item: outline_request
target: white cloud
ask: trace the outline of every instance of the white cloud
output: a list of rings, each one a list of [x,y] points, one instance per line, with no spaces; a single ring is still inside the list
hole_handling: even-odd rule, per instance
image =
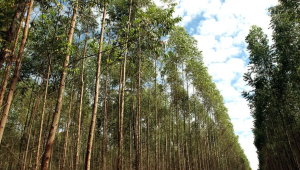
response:
[[[207,1],[186,0],[181,0],[179,3],[179,0],[177,0],[175,1],[179,4],[178,5],[175,11],[176,14],[174,15],[178,16],[182,16],[187,15],[193,17],[193,18],[200,14],[206,10],[207,10],[207,6],[209,2]]]
[[[242,119],[244,120],[238,119],[234,119],[230,120],[233,121],[231,122],[235,124],[234,129],[235,132],[238,133],[251,133],[251,129],[253,128],[253,119],[251,118],[247,118],[249,119]]]
[[[214,35],[195,35],[194,37],[198,42],[198,47],[201,51],[202,49],[204,50],[211,49],[211,48],[216,46],[218,42],[216,41],[218,40],[216,40]]]
[[[245,63],[242,59],[236,58],[231,58],[225,63],[213,63],[209,65],[208,70],[214,81],[221,81],[231,86],[231,81],[237,76],[244,72],[245,68]]]
[[[184,18],[180,24],[182,26],[190,26],[186,29],[191,32],[197,32],[193,36],[198,42],[198,46],[199,50],[203,51],[204,62],[208,69],[209,73],[212,77],[224,98],[225,104],[228,109],[228,112],[234,126],[234,130],[240,136],[239,141],[246,154],[253,170],[258,168],[258,161],[255,147],[253,143],[254,137],[251,129],[253,128],[253,119],[250,114],[250,110],[245,99],[242,98],[241,91],[250,89],[243,80],[243,75],[247,70],[246,61],[249,55],[246,48],[245,38],[249,32],[251,25],[257,25],[263,28],[263,31],[271,38],[272,30],[269,29],[270,18],[267,9],[277,4],[279,0],[224,0],[175,0],[178,4],[175,10],[175,16],[180,16]],[[198,25],[191,26],[189,23],[198,21]]]
[[[214,34],[212,35],[220,36],[225,34],[227,36],[231,36],[235,33],[237,33],[238,29],[237,29],[239,24],[240,24],[238,19],[236,19],[233,15],[226,18],[219,19],[218,22],[215,18],[211,18],[200,22],[198,29],[198,33],[200,34],[209,35]]]
[[[192,17],[190,16],[184,16],[182,19],[181,25],[185,25],[191,21],[192,19]]]
[[[245,154],[248,158],[250,162],[250,166],[251,166],[253,170],[256,170],[258,167],[258,162],[257,155],[256,151],[257,151],[256,147],[253,145],[254,137],[253,133],[246,132],[239,135],[239,142],[244,150]],[[249,159],[250,158],[252,159]]]
[[[221,9],[221,4],[220,0],[210,0],[212,1],[208,1],[207,6],[206,5],[205,9],[210,9],[208,10],[206,10],[206,11],[203,16],[207,18],[212,17],[219,13],[220,7]]]
[[[233,85],[238,91],[242,92],[244,90],[249,90],[248,86],[246,86],[246,82],[243,80],[243,76],[239,77],[239,78]]]
[[[230,118],[235,119],[237,119],[243,121],[245,119],[251,118],[250,117],[250,110],[248,108],[248,104],[246,100],[241,98],[238,99],[238,100],[231,102],[229,102],[225,103],[225,105],[228,109],[229,110],[229,114]],[[247,129],[250,130],[252,129]]]
[[[224,81],[221,81],[216,83],[218,88],[219,89],[221,93],[224,98],[225,102],[225,104],[228,102],[232,102],[236,100],[236,99],[240,97],[240,93],[233,87],[228,83]],[[229,110],[229,116],[231,111],[232,110]]]
[[[227,49],[233,46],[233,38],[232,37],[228,37],[222,36],[220,39],[220,43],[217,45],[220,45],[220,49]]]
[[[202,52],[203,50],[204,61],[206,65],[208,65],[214,62],[223,62],[227,60],[229,58],[233,56],[238,55],[241,51],[238,47],[232,46],[234,41],[235,40],[231,37],[222,37],[219,43],[216,39],[215,35],[212,34],[208,35],[194,35],[194,37],[198,42],[198,47]]]

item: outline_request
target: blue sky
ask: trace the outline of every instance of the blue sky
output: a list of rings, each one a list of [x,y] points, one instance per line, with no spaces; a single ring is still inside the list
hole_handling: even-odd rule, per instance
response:
[[[244,40],[250,30],[251,25],[259,25],[270,38],[273,31],[269,29],[270,18],[268,15],[268,8],[277,4],[278,0],[189,0],[175,0],[177,5],[174,16],[181,16],[183,19],[180,25],[185,27],[188,32],[198,41],[198,46],[199,50],[203,51],[204,62],[207,67],[210,74],[224,98],[225,105],[228,109],[229,115],[234,126],[235,133],[239,135],[239,141],[248,159],[253,170],[258,169],[258,161],[255,147],[253,143],[253,135],[252,131],[253,125],[253,121],[246,101],[241,97],[241,91],[250,89],[243,80],[243,75],[247,70],[248,58],[247,45]],[[159,0],[155,0],[156,4],[160,6],[163,5]]]

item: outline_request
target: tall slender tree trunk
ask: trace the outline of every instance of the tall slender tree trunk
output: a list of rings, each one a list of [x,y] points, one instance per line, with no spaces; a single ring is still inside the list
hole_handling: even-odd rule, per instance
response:
[[[139,138],[140,142],[139,140],[140,145],[140,149],[139,153],[140,157],[140,169],[144,169],[143,166],[143,144],[142,137],[143,133],[142,135],[143,131],[142,128],[142,124],[141,113],[140,115],[139,122],[140,120],[139,125]],[[142,98],[141,96],[140,98]],[[140,105],[141,107],[141,104]]]
[[[103,119],[103,139],[102,156],[102,168],[103,170],[107,169],[107,93],[108,79],[109,65],[110,57],[110,53],[108,53],[107,60],[106,76],[105,81],[105,90],[104,105],[104,109],[103,114],[104,112]],[[109,43],[107,44],[110,44],[110,35],[109,38]]]
[[[75,72],[73,72],[72,85],[70,95],[69,108],[68,112],[68,116],[66,128],[66,132],[65,137],[64,145],[63,149],[64,148],[62,160],[63,161],[62,164],[62,170],[64,170],[65,166],[65,161],[67,153],[68,141],[69,128],[70,124],[70,119],[72,107],[73,95],[74,82]],[[80,42],[80,37],[79,40]]]
[[[174,113],[172,107],[172,105],[175,105],[175,96],[173,96],[173,101],[169,104],[171,105],[170,107],[171,113],[170,111],[171,115],[170,117],[171,121],[171,128],[170,132],[172,133],[172,139],[170,134],[170,155],[169,157],[171,161],[170,162],[170,167],[171,169],[175,169],[174,160],[175,162],[175,149],[174,145],[175,147],[174,137],[175,139],[174,134]],[[173,94],[174,93],[174,89],[173,91],[171,86],[171,93],[169,94]]]
[[[93,141],[94,133],[96,122],[97,111],[98,103],[99,89],[100,73],[102,52],[103,38],[105,25],[106,11],[107,3],[106,1],[104,8],[101,31],[100,40],[99,51],[97,63],[97,67],[96,80],[95,88],[94,103],[93,108],[92,117],[89,134],[88,141],[86,156],[85,170],[90,170],[90,162],[92,149],[92,145]]]
[[[66,55],[65,60],[63,66],[63,70],[61,75],[60,86],[58,95],[57,100],[55,111],[53,115],[53,118],[51,127],[47,141],[44,154],[42,160],[42,170],[47,170],[51,153],[55,138],[55,136],[57,129],[60,117],[60,113],[62,106],[63,99],[65,87],[65,81],[67,74],[67,70],[69,62],[70,55],[68,51],[68,54]],[[68,38],[68,44],[71,45],[72,43],[73,35],[75,27],[76,20],[78,8],[78,2],[77,0],[75,6],[73,9],[73,14],[69,33]],[[68,50],[69,52],[69,47]]]
[[[285,136],[286,139],[288,143],[289,149],[290,151],[292,156],[293,162],[297,168],[299,170],[300,170],[300,166],[298,160],[296,158],[296,156],[295,156],[293,151],[291,142],[288,133],[287,135],[287,130],[286,125],[284,120],[283,115],[281,111],[280,107],[277,103],[279,109],[278,109],[280,114],[278,115],[280,115],[280,119],[282,123]]]
[[[21,66],[21,62],[25,46],[27,38],[29,26],[30,19],[31,17],[31,13],[34,0],[31,0],[30,3],[29,7],[25,24],[25,27],[23,32],[23,36],[19,51],[17,61],[16,59],[16,64],[12,81],[11,83],[9,92],[7,97],[6,104],[4,108],[0,124],[0,145],[2,140],[4,130],[8,116],[8,115],[12,100],[15,89],[17,83],[20,70]]]
[[[113,89],[113,88],[111,85],[109,92],[109,94],[110,98],[109,96],[111,103],[110,122],[110,126],[113,127],[113,121],[115,116],[114,113],[114,102],[112,101],[112,97],[111,97]],[[113,139],[111,136],[110,141],[110,170],[114,169],[113,168],[113,158],[114,152]],[[112,135],[113,131],[111,127],[110,133],[111,133]]]
[[[177,95],[178,91],[177,89],[178,87],[178,75],[177,66],[177,62],[176,60],[175,67],[175,106],[176,122],[176,148],[177,146],[176,150],[177,162],[177,166],[180,170],[180,154],[179,137],[179,120],[178,103],[178,93]]]
[[[67,120],[66,131],[64,144],[64,148],[62,160],[62,170],[64,170],[65,166],[65,164],[68,146],[68,138],[70,122],[72,107],[73,95],[74,83],[75,75],[75,71],[73,71],[71,86],[70,98],[69,103],[68,118]],[[78,43],[77,47],[75,60],[77,59],[78,55],[78,53],[80,45],[80,37],[81,37],[79,33]],[[75,65],[74,68],[72,69],[75,69]]]
[[[159,128],[158,137],[158,161],[159,159],[158,164],[158,169],[162,168],[160,167],[162,162],[164,161],[161,161],[161,133],[160,129],[162,128],[159,127],[158,130]],[[160,124],[160,122],[161,120],[159,116],[158,121],[158,127]]]
[[[50,107],[48,114],[47,123],[45,130],[46,128],[46,130],[49,129],[50,119],[51,119],[51,115],[53,108],[53,100],[51,100]],[[46,137],[48,136],[44,135],[43,139],[44,137],[43,142],[43,151],[45,149],[46,145]],[[54,98],[54,97],[55,96],[51,97]]]
[[[148,103],[148,107],[147,122],[147,170],[150,170],[151,163],[150,162],[151,153],[150,148],[150,126],[149,128],[150,124],[149,126],[150,122],[149,123],[150,119],[149,121],[150,113],[150,100],[151,94],[151,90],[149,87],[149,92]]]
[[[130,25],[130,21],[132,5],[132,0],[130,0],[129,14],[128,18],[127,33],[126,39],[127,43],[125,45],[124,61],[123,74],[122,92],[121,107],[119,107],[120,109],[119,123],[118,134],[119,139],[118,140],[118,158],[117,160],[118,164],[117,168],[118,170],[122,170],[122,164],[123,140],[123,123],[124,105],[125,85],[126,79],[126,69],[127,51],[128,41]]]
[[[122,75],[123,71],[123,59],[120,64],[119,84],[118,100],[118,128],[117,126],[118,132],[118,142],[120,137],[119,134],[119,130],[121,121],[120,120],[121,106],[122,100],[121,102],[122,86],[122,81],[123,75],[122,77],[123,73]],[[117,165],[118,167],[118,163],[117,161]]]
[[[138,40],[139,46],[139,53],[138,66],[137,73],[138,71],[137,78],[137,87],[136,85],[137,91],[136,97],[137,99],[136,113],[136,117],[135,124],[136,124],[135,128],[136,152],[136,169],[139,170],[141,167],[140,149],[140,144],[139,127],[140,121],[139,117],[140,113],[140,74],[141,68],[140,70],[141,64],[141,54],[140,37],[140,32],[139,34],[139,42]]]
[[[31,147],[34,148],[35,141],[36,135],[37,127],[35,127],[34,130],[32,137],[33,135],[32,139],[33,137],[32,142],[32,143]],[[29,163],[31,165],[29,165],[31,169],[32,162],[32,159],[34,152],[30,152],[30,156]],[[34,124],[39,122],[35,121]]]
[[[157,119],[157,56],[155,56],[155,169],[158,170],[159,168],[158,152],[158,148],[157,133],[158,129],[157,126],[158,126],[157,122],[158,124]]]
[[[191,130],[190,125],[191,121],[190,117],[191,119],[190,110],[190,105],[189,90],[189,86],[188,82],[189,80],[187,75],[187,71],[186,73],[186,77],[187,87],[187,94],[188,98],[187,96],[188,106],[188,122],[189,120],[188,125],[189,130],[188,128],[189,133],[188,131],[189,139],[189,147],[187,144],[187,138],[186,141],[186,150],[188,165],[187,169],[191,170],[189,169],[191,169],[191,162],[190,157],[191,151],[190,153],[192,145],[191,144]]]
[[[32,125],[33,126],[34,126],[36,118],[36,115],[38,111],[40,100],[40,99],[42,92],[42,87],[40,87],[40,90],[35,103],[34,108],[33,106],[31,116],[28,126],[29,124],[29,130],[26,132],[28,133],[27,136],[26,148],[24,156],[23,165],[23,170],[25,170],[27,162],[27,156],[30,142],[31,136]]]
[[[165,134],[164,132],[165,138],[165,155],[164,153],[165,157],[165,169],[168,169],[168,144],[167,140],[168,141],[167,126],[167,116],[166,118],[167,112],[167,94],[165,94],[165,106],[164,121],[164,130]]]
[[[9,65],[7,65],[5,73],[3,77],[2,83],[0,89],[0,110],[2,107],[2,105],[6,89],[6,85],[7,87],[9,77],[12,64],[13,60],[12,62],[12,58],[10,59],[9,60],[7,64]]]
[[[87,35],[86,35],[84,48],[83,55],[81,71],[81,82],[80,99],[79,111],[78,118],[77,136],[76,148],[75,169],[76,170],[78,170],[79,163],[80,159],[79,160],[80,152],[80,146],[81,128],[81,117],[83,105],[83,101],[84,85],[84,70],[85,60],[88,37],[88,35],[89,27],[87,30]]]
[[[131,96],[131,110],[130,125],[130,142],[129,146],[130,144],[129,149],[129,170],[132,170],[132,162],[133,164],[132,157],[132,128],[133,128],[135,123],[134,122],[134,113],[133,96]],[[131,93],[133,93],[133,83],[131,83]]]
[[[46,85],[44,95],[43,102],[43,106],[41,116],[40,124],[39,135],[37,147],[36,157],[35,168],[33,169],[37,170],[38,166],[39,157],[40,147],[41,140],[42,134],[43,122],[45,109],[47,96],[48,87],[50,74],[51,63],[51,59],[50,58],[49,63],[47,73]]]
[[[170,84],[171,93],[170,94],[170,110],[169,114],[170,112],[169,117],[169,130],[168,128],[169,132],[168,134],[169,138],[169,144],[168,157],[169,161],[168,162],[168,168],[169,170],[171,169],[172,157],[172,149],[171,142],[172,138],[171,135],[172,137],[171,132],[171,127],[172,123],[171,122],[171,118],[173,118],[172,115],[172,88]]]
[[[101,146],[101,137],[103,133],[102,132],[103,127],[102,129],[102,127],[103,123],[100,124],[99,137],[99,142],[96,143],[96,147],[95,145],[94,148],[100,148],[98,149],[99,153],[97,154],[96,153],[95,151],[94,154],[95,155],[98,155],[99,160],[98,161],[98,166],[99,170],[101,170],[102,166],[101,165],[102,161],[101,156],[102,156],[102,152],[100,151],[102,151]],[[92,167],[95,167],[90,169],[95,169],[96,167],[96,161],[95,161],[96,159],[93,159],[93,164],[94,166]],[[94,156],[94,158],[97,157],[95,156]],[[94,140],[95,142],[95,137]],[[103,141],[102,144],[103,146]]]
[[[51,69],[52,53],[51,51],[50,54],[49,62],[48,66],[47,71],[47,76],[44,95],[43,102],[43,104],[41,116],[39,132],[39,136],[38,141],[36,155],[36,160],[34,169],[37,170],[38,168],[39,157],[40,147],[42,135],[43,127],[44,115],[46,106],[47,96],[49,81]],[[52,43],[52,51],[53,49],[55,36],[53,36]],[[56,35],[57,26],[58,22],[56,22],[55,31],[54,35],[55,34]]]
[[[22,23],[26,10],[25,6],[22,13],[22,14],[20,18],[20,23],[18,27],[18,29],[15,40],[14,45],[12,52],[12,53],[7,64],[6,72],[5,73],[0,90],[0,108],[2,107],[3,99],[4,99],[4,95],[6,90],[6,86],[7,86],[10,73],[12,64],[14,59],[16,59],[15,54],[16,47],[18,43],[19,36],[22,26],[21,22]],[[0,66],[1,67],[1,63]],[[1,68],[0,69],[1,71]]]

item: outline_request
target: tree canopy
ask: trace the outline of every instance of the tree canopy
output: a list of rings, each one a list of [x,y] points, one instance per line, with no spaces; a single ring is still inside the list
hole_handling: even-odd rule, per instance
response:
[[[259,163],[259,170],[270,169],[274,170],[279,169],[300,169],[299,130],[300,126],[299,111],[299,77],[299,43],[298,39],[299,35],[299,2],[294,0],[288,0],[284,1],[280,1],[279,5],[270,8],[271,23],[270,24],[273,32],[271,44],[267,36],[259,26],[252,26],[246,40],[248,44],[248,50],[250,54],[249,71],[244,75],[244,79],[253,90],[249,91],[243,93],[244,97],[248,100],[254,120],[254,127],[253,131],[255,136],[255,145],[258,149]]]
[[[0,133],[0,164],[3,169],[76,169],[198,169],[215,170],[220,169],[250,170],[249,163],[234,131],[221,95],[204,65],[202,52],[198,50],[197,41],[186,32],[185,28],[178,26],[181,17],[173,17],[176,4],[172,1],[163,1],[168,8],[157,7],[152,0],[18,0],[12,1],[0,0],[0,41],[1,45],[0,60],[0,108],[1,112]]]

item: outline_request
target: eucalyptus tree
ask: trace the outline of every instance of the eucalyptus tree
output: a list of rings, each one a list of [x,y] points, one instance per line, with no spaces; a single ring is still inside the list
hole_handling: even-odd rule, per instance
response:
[[[15,6],[12,7],[16,9],[12,19],[5,22],[11,22],[10,26],[4,37],[4,42],[3,40],[2,48],[0,54],[0,69],[1,69],[7,57],[7,54],[11,52],[13,43],[12,43],[14,39],[16,41],[15,37],[16,37],[15,33],[17,32],[17,28],[21,23],[21,21],[17,21],[24,15],[25,10],[22,9],[26,8],[25,1],[26,0],[19,0],[15,2]],[[9,16],[9,13],[12,11],[9,11],[10,7],[9,8],[9,3],[6,3],[2,2],[4,6],[4,3],[8,8],[8,12],[6,9],[6,14],[3,16]],[[2,24],[5,25],[5,23]],[[12,3],[14,2],[10,2]],[[28,16],[30,16],[29,14]]]
[[[11,25],[10,25],[13,18],[17,9],[15,8],[18,7],[14,5],[16,5],[16,2],[14,1],[6,1],[2,0],[1,2],[0,0],[1,16],[1,24],[0,31],[1,29],[0,40],[1,44],[4,43],[6,37],[5,32],[6,31],[8,30]]]
[[[165,8],[156,6],[153,1],[123,0],[109,1],[39,1],[36,15],[30,26],[28,39],[19,78],[20,83],[16,84],[16,93],[10,109],[10,115],[0,154],[0,161],[4,168],[11,167],[17,169],[39,168],[41,152],[44,152],[42,163],[43,169],[175,169],[249,169],[249,164],[238,143],[221,96],[203,64],[202,53],[198,50],[196,41],[181,27],[175,26],[181,19],[173,16],[176,4],[168,0]],[[1,69],[2,79],[6,79],[6,69]],[[12,22],[13,10],[7,20]],[[17,51],[19,41],[13,44]],[[17,30],[13,33],[19,35]],[[46,133],[50,133],[47,139]],[[5,66],[9,66],[8,61]]]
[[[18,80],[18,76],[20,71],[21,66],[21,62],[25,46],[27,38],[29,26],[29,22],[30,20],[33,3],[35,1],[31,0],[30,3],[27,14],[27,16],[23,33],[22,41],[20,47],[17,59],[16,60],[16,66],[14,70],[14,73],[12,81],[10,87],[9,94],[8,92],[6,103],[3,111],[1,120],[0,125],[0,145],[2,139],[4,130],[8,115],[12,100],[14,93],[15,88]],[[3,58],[5,58],[5,54],[2,49],[3,54]]]
[[[82,60],[80,80],[81,82],[80,92],[79,107],[78,119],[77,128],[77,139],[75,155],[76,155],[75,162],[75,169],[78,169],[79,164],[80,150],[81,127],[82,109],[83,111],[84,87],[85,89],[84,82],[84,74],[85,62],[85,58],[87,53],[87,49],[88,41],[89,40],[91,36],[88,34],[92,34],[94,29],[96,29],[96,26],[95,15],[92,14],[92,10],[91,7],[87,7],[89,8],[82,8],[79,12],[81,16],[80,22],[83,27],[83,31],[85,31],[81,33],[85,33],[84,45],[82,55]]]
[[[300,5],[295,1],[280,1],[280,4],[269,9],[271,16],[271,28],[274,30],[272,36],[273,43],[270,47],[267,35],[265,35],[260,27],[254,26],[251,28],[250,32],[246,38],[248,45],[248,49],[250,53],[249,71],[244,75],[244,79],[254,90],[243,93],[244,97],[248,100],[252,109],[254,120],[254,124],[255,144],[258,150],[260,169],[300,169],[299,154],[299,136],[296,132],[296,129],[299,129],[299,104],[298,100],[299,96],[299,75],[297,70],[299,61],[298,56],[298,42],[297,38],[299,30],[297,26],[299,23],[297,16],[299,12],[295,10]]]
[[[102,19],[102,23],[100,36],[99,49],[97,62],[97,66],[96,81],[95,88],[94,101],[92,117],[90,129],[88,144],[87,152],[86,157],[86,164],[85,169],[88,170],[90,169],[90,165],[91,153],[93,139],[95,126],[96,124],[96,118],[98,101],[99,85],[100,74],[101,62],[102,48],[103,44],[103,40],[105,25],[106,11],[108,2],[104,2],[104,9]]]
[[[52,125],[49,134],[46,147],[45,150],[42,161],[42,168],[43,170],[47,170],[51,153],[52,145],[53,147],[56,132],[59,120],[61,108],[62,107],[63,95],[65,88],[65,81],[67,72],[66,71],[67,67],[68,67],[70,55],[69,53],[70,47],[67,48],[67,53],[65,57],[65,60],[63,64],[63,68],[60,83],[60,87],[56,105],[55,112],[53,116]],[[73,38],[73,34],[74,32],[77,14],[78,8],[78,2],[75,2],[73,10],[73,14],[68,37],[68,45],[71,46]]]

